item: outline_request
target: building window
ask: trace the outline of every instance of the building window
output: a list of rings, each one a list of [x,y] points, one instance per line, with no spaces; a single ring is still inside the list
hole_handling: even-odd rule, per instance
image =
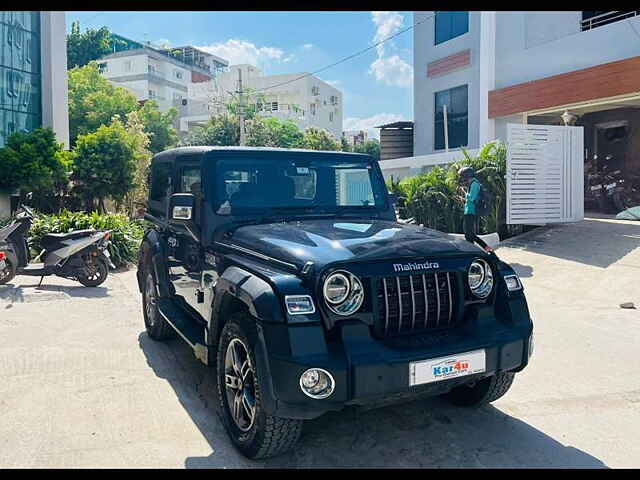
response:
[[[124,71],[127,72],[131,72],[132,70],[132,61],[130,60],[126,60],[124,64]]]
[[[312,95],[316,96],[319,95],[319,87],[317,86],[313,86],[312,89]]]
[[[173,98],[175,101],[179,101],[182,100],[182,95],[178,93],[173,92],[175,93],[173,93]]]
[[[462,86],[438,92],[435,93],[434,126],[434,150],[440,150],[445,149],[444,120],[444,107],[446,104],[447,118],[448,148],[454,148],[467,146],[468,142],[468,85]]]
[[[274,111],[278,111],[278,102],[271,102],[271,110]]]
[[[316,105],[315,103],[311,103],[310,106],[310,113],[313,115],[317,114],[316,113]]]
[[[334,118],[334,114],[335,113],[331,112],[329,114],[329,121],[332,122],[333,122]]]
[[[468,11],[460,11],[456,12],[452,11],[437,11],[435,18],[435,45],[445,42],[451,39],[455,38],[468,32],[469,22]]]
[[[155,98],[157,97],[157,93],[153,90],[149,90],[148,92],[150,100],[151,99]]]

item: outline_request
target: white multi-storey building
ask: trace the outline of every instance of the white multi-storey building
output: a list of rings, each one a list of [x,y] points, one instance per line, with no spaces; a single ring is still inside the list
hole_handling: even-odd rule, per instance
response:
[[[112,44],[115,52],[100,59],[99,66],[102,74],[114,84],[124,87],[133,92],[139,101],[151,99],[157,101],[160,111],[166,111],[176,103],[187,98],[190,84],[209,81],[228,65],[228,61],[192,47],[156,48],[127,39],[118,35],[112,35]]]
[[[631,155],[640,145],[640,133],[635,135],[640,120],[640,11],[625,11],[494,12],[490,11],[457,12],[414,12],[414,49],[414,156],[410,162],[400,159],[389,160],[388,167],[426,166],[458,159],[462,147],[472,150],[495,138],[507,141],[507,123],[564,125],[563,114],[573,124],[584,127],[584,152],[591,160],[595,154],[601,161],[609,155],[621,162],[640,164]],[[446,112],[447,137],[445,142],[445,106]]]
[[[241,75],[243,90],[248,93],[248,102],[257,106],[259,115],[291,120],[301,129],[312,127],[325,129],[338,139],[342,136],[343,115],[342,93],[336,88],[314,76],[302,73],[275,75],[263,75],[259,68],[247,64],[230,66],[228,70],[209,82],[194,83],[189,86],[189,96],[185,106],[182,102],[176,102],[177,107],[181,105],[179,125],[180,133],[186,133],[192,126],[206,123],[212,115],[226,111],[224,105],[230,101],[230,93],[238,90],[239,75]]]

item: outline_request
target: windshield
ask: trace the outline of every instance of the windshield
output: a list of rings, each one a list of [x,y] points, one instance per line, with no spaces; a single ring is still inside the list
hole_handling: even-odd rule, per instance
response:
[[[289,159],[274,158],[219,160],[216,164],[215,203],[214,208],[220,215],[236,215],[285,211],[298,211],[306,213],[333,213],[350,210],[359,211],[381,210],[386,206],[384,182],[378,176],[371,163],[364,161],[350,161],[326,159]]]

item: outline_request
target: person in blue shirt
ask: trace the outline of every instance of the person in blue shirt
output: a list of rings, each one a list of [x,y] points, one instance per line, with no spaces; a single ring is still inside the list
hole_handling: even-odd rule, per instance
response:
[[[465,239],[471,243],[477,244],[487,252],[493,252],[493,249],[476,235],[478,220],[476,205],[482,186],[476,177],[473,167],[462,167],[458,172],[461,184],[466,188],[464,211],[463,230],[465,235]]]

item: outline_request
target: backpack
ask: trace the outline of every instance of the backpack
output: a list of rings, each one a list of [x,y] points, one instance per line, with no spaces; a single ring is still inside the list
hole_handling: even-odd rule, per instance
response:
[[[490,214],[493,208],[494,202],[494,195],[481,184],[480,185],[480,192],[477,199],[475,204],[476,210],[476,216],[481,217],[486,216]]]

